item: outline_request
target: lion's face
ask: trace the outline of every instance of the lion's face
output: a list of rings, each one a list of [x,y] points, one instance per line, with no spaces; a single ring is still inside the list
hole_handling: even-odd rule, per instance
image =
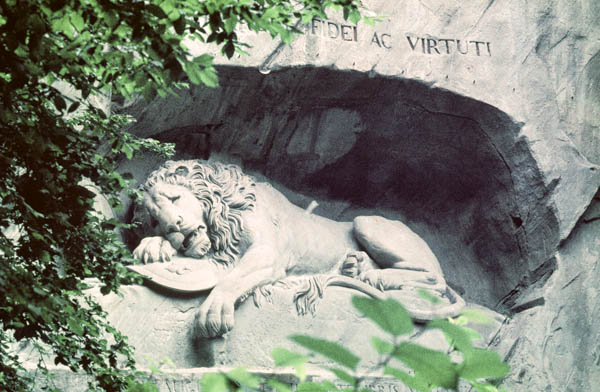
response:
[[[211,248],[211,242],[208,235],[205,217],[205,205],[185,186],[162,183],[158,183],[144,193],[143,203],[135,208],[133,221],[142,223],[137,230],[142,230],[142,236],[162,236],[170,242],[174,249],[186,256],[200,258],[207,254]]]

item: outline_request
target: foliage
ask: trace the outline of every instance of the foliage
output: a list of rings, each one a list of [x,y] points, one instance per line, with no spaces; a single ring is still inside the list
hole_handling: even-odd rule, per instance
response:
[[[235,28],[242,23],[254,31],[265,31],[288,42],[296,31],[296,21],[308,22],[315,16],[324,17],[327,6],[342,8],[345,17],[355,22],[360,19],[359,0],[0,0],[0,147],[0,230],[0,325],[0,389],[14,391],[28,388],[18,359],[11,355],[9,344],[12,340],[32,339],[40,351],[48,349],[55,362],[76,370],[83,370],[96,377],[89,387],[116,390],[125,388],[132,380],[132,373],[118,370],[135,366],[126,339],[107,323],[104,312],[85,291],[84,278],[94,276],[103,283],[102,293],[116,292],[120,284],[128,279],[124,264],[132,261],[130,253],[122,244],[114,229],[124,227],[119,222],[90,213],[94,195],[84,184],[84,180],[93,182],[115,208],[119,207],[119,193],[129,181],[115,172],[115,163],[123,157],[130,158],[137,152],[146,149],[167,153],[169,149],[147,140],[139,140],[121,131],[130,119],[105,113],[91,103],[108,94],[132,97],[141,94],[148,98],[171,93],[188,82],[217,86],[217,77],[212,55],[192,56],[186,46],[187,39],[220,45],[222,53],[229,57],[245,48],[236,35]]]
[[[438,329],[442,331],[451,349],[448,353],[434,350],[400,339],[401,336],[410,336],[414,328],[411,318],[401,304],[393,299],[379,300],[370,298],[355,296],[352,301],[355,308],[389,334],[389,339],[372,338],[372,346],[379,355],[380,360],[373,372],[378,371],[399,381],[415,391],[429,391],[439,387],[449,390],[458,390],[460,380],[469,384],[477,392],[496,392],[500,391],[490,380],[499,379],[507,375],[509,368],[494,351],[475,347],[472,340],[479,338],[476,332],[464,325],[469,322],[485,322],[485,316],[473,310],[467,310],[457,319],[440,319],[429,322],[426,329]],[[326,392],[331,391],[343,391],[368,392],[367,388],[363,386],[364,377],[358,375],[357,370],[360,358],[346,348],[336,343],[304,335],[295,335],[290,338],[309,351],[309,355],[303,355],[280,348],[275,349],[272,354],[276,366],[294,366],[299,381],[296,391]],[[290,386],[275,380],[259,379],[241,368],[233,372],[213,374],[204,377],[201,381],[203,391],[219,392],[234,391],[258,391],[261,384],[271,386],[276,392],[291,392]],[[338,365],[327,368],[336,377],[336,382],[326,381],[318,383],[306,379],[306,362],[317,353]]]

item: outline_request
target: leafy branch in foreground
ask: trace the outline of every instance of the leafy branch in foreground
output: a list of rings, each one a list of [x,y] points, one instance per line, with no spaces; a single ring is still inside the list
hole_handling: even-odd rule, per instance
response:
[[[354,296],[352,302],[355,308],[389,334],[389,339],[371,338],[372,345],[379,355],[381,360],[369,374],[388,376],[399,381],[413,390],[423,392],[441,387],[447,390],[458,390],[460,381],[468,384],[477,392],[496,392],[505,390],[497,387],[493,381],[504,377],[508,374],[509,368],[495,351],[474,347],[473,340],[479,337],[477,332],[463,325],[469,322],[480,322],[486,318],[474,310],[467,310],[456,319],[440,319],[429,322],[425,327],[442,331],[451,349],[450,352],[441,352],[424,347],[400,338],[412,334],[414,327],[411,319],[401,304],[394,299],[380,300],[364,297]],[[309,350],[309,355],[298,354],[282,348],[275,349],[272,353],[276,366],[293,367],[299,380],[297,391],[304,392],[352,391],[361,392],[370,390],[362,385],[366,377],[358,375],[359,357],[346,348],[334,342],[305,335],[294,335],[290,339]],[[231,372],[206,375],[201,382],[203,391],[217,392],[234,391],[258,391],[260,385],[268,385],[278,392],[291,392],[290,386],[277,380],[257,378],[241,368]],[[336,382],[324,381],[319,383],[306,381],[306,363],[315,353],[323,356],[338,365],[326,368],[335,376]]]
[[[167,153],[169,148],[133,137],[122,131],[130,119],[109,114],[90,103],[107,94],[129,98],[140,94],[148,98],[171,93],[188,82],[217,86],[217,76],[212,55],[192,55],[185,44],[194,40],[220,45],[222,53],[230,57],[245,46],[237,40],[236,26],[244,24],[252,31],[265,31],[288,42],[296,31],[294,23],[324,16],[327,6],[340,6],[347,19],[360,20],[360,1],[356,0],[140,0],[0,0],[0,161],[0,257],[0,327],[0,389],[16,391],[29,389],[20,361],[11,353],[10,342],[31,339],[48,348],[56,363],[87,372],[96,378],[90,382],[90,389],[123,390],[133,379],[133,357],[125,338],[108,324],[103,310],[86,294],[84,278],[94,276],[102,281],[104,293],[117,291],[120,284],[128,279],[124,264],[133,260],[114,229],[124,226],[117,221],[91,213],[95,194],[83,184],[92,182],[115,209],[120,208],[119,195],[129,182],[115,172],[116,162],[144,149]]]

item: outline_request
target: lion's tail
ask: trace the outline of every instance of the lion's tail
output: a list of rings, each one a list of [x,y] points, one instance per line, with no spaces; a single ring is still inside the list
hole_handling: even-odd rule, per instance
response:
[[[410,316],[417,322],[423,323],[435,319],[453,317],[458,316],[465,306],[465,301],[454,290],[447,286],[445,292],[447,298],[451,303],[441,307],[436,307],[433,303],[429,310],[409,304],[403,304]],[[328,286],[335,286],[344,287],[356,290],[368,295],[374,298],[384,300],[389,296],[372,286],[357,279],[341,275],[334,275],[326,278],[322,289],[323,290]]]

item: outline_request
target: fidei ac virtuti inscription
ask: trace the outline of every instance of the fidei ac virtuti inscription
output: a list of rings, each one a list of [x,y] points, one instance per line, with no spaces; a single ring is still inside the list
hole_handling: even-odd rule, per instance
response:
[[[315,18],[311,23],[304,26],[305,34],[322,37],[327,39],[350,42],[359,42],[367,39],[370,45],[384,49],[405,49],[411,52],[429,55],[469,55],[483,57],[492,57],[491,42],[482,40],[473,40],[454,38],[440,38],[427,35],[423,36],[407,33],[402,36],[396,36],[386,32],[370,31],[361,31],[359,26]]]

